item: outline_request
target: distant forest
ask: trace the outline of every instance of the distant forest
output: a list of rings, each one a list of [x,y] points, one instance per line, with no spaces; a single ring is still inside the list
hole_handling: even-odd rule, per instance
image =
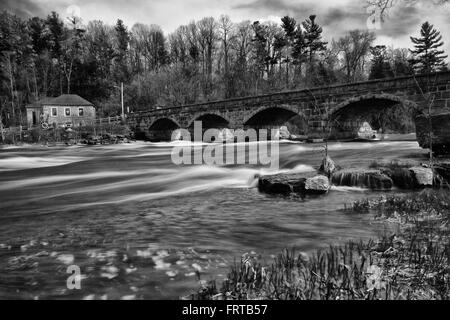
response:
[[[341,38],[325,42],[319,16],[311,15],[303,21],[297,21],[290,17],[283,17],[279,24],[272,22],[232,22],[228,16],[221,16],[217,19],[209,17],[181,26],[172,33],[166,35],[158,25],[136,24],[128,28],[120,19],[114,26],[98,21],[91,21],[86,24],[77,17],[61,17],[53,11],[44,19],[37,17],[25,20],[5,11],[0,14],[0,119],[5,126],[23,123],[25,105],[48,96],[57,96],[64,93],[75,93],[95,103],[100,117],[120,114],[120,82],[125,84],[125,103],[133,112],[159,107],[174,106],[200,102],[318,86],[410,75],[416,73],[446,70],[443,53],[435,48],[442,46],[439,33],[430,23],[425,31],[423,25],[421,38],[413,40],[411,47],[415,49],[374,46],[375,34],[367,30],[353,30]],[[434,41],[434,55],[424,54],[420,47],[426,37]]]

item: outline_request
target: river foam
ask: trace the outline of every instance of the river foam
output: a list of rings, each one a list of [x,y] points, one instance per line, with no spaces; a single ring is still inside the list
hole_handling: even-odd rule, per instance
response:
[[[37,168],[50,167],[66,165],[72,163],[81,161],[86,160],[85,158],[72,156],[54,157],[28,157],[19,156],[15,157],[11,157],[0,159],[0,171],[25,170],[23,169]]]

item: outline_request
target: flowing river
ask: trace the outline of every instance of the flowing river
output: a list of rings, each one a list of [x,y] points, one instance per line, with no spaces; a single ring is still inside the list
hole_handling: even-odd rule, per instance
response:
[[[355,188],[333,188],[328,195],[301,200],[267,196],[258,192],[256,174],[266,173],[310,171],[319,164],[323,154],[321,146],[285,142],[280,145],[280,170],[271,170],[248,165],[219,167],[207,166],[176,166],[171,159],[172,143],[137,143],[120,145],[56,147],[3,147],[0,151],[0,299],[18,298],[23,299],[177,299],[188,294],[199,287],[199,280],[224,279],[231,264],[245,253],[259,254],[268,261],[286,247],[306,252],[331,244],[337,244],[349,239],[374,239],[382,230],[369,216],[346,213],[342,209],[356,200],[371,197],[378,197],[381,193]],[[329,154],[341,167],[368,167],[373,160],[410,159],[421,161],[425,158],[425,151],[419,148],[417,142],[385,142],[376,143],[330,143]],[[67,271],[69,265],[79,266],[82,275],[81,290],[69,290],[65,282],[70,275]]]

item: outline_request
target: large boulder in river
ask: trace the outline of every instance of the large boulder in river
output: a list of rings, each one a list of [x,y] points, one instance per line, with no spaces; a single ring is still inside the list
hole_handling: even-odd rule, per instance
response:
[[[328,156],[326,156],[322,161],[319,171],[329,177],[335,172],[337,168],[334,161]]]
[[[416,186],[420,188],[423,187],[432,187],[433,185],[433,179],[434,175],[433,172],[431,168],[419,167],[414,167],[409,169],[413,174],[415,179],[416,185]]]
[[[307,179],[302,175],[292,175],[278,174],[280,175],[262,176],[259,178],[258,187],[259,191],[269,194],[274,194],[287,196],[294,192],[294,188],[299,190],[304,188],[304,185]]]
[[[258,187],[259,191],[269,194],[288,196],[292,194],[304,195],[311,194],[323,194],[329,191],[330,185],[328,178],[324,176],[316,176],[312,173],[310,174],[283,174],[268,176],[263,176],[259,178]]]
[[[374,190],[388,190],[392,189],[393,185],[392,179],[378,170],[347,169],[335,172],[332,177],[332,183],[337,186],[342,186],[357,187],[366,188]]]
[[[395,186],[401,189],[409,190],[426,188],[430,187],[442,187],[449,178],[450,171],[448,171],[443,167],[435,167],[435,175],[431,169],[431,168],[416,166],[418,167],[406,168],[402,168],[382,169],[382,173],[383,173],[390,177],[393,181]]]
[[[308,178],[305,183],[305,190],[307,194],[324,194],[328,192],[330,188],[330,183],[329,179],[325,176],[315,176],[317,177]]]

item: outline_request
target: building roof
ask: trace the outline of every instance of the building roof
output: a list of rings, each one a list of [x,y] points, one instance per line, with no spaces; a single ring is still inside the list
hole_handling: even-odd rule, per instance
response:
[[[51,97],[44,97],[39,100],[29,104],[25,107],[30,108],[39,108],[43,106],[43,105],[48,103],[49,102],[55,98]]]
[[[44,103],[43,105],[48,105],[67,106],[93,106],[93,104],[92,103],[77,95],[73,94],[65,94]]]
[[[93,106],[93,104],[92,103],[77,95],[73,94],[64,94],[60,96],[55,98],[50,97],[46,97],[41,99],[40,100],[29,105],[26,107],[41,107],[45,105],[48,106]]]

